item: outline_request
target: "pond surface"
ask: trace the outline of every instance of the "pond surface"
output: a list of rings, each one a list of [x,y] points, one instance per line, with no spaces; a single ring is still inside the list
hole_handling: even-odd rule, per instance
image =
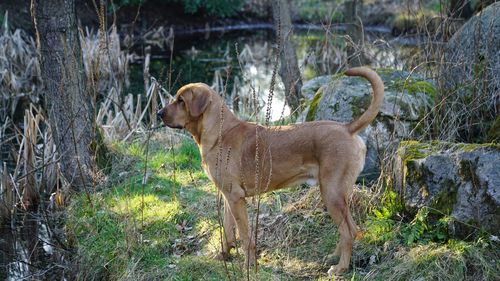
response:
[[[169,49],[153,48],[150,70],[151,75],[162,83],[173,95],[182,85],[193,82],[203,82],[211,86],[226,97],[226,103],[243,118],[255,120],[256,115],[261,121],[267,109],[268,95],[277,58],[274,32],[262,25],[260,30],[250,30],[246,29],[217,34],[200,32],[174,39],[174,51],[171,55]],[[327,32],[318,26],[299,26],[293,38],[303,79],[303,82],[320,75],[334,74],[345,68],[346,56],[344,50],[348,40],[342,27]],[[392,38],[388,29],[375,27],[366,29],[365,35],[364,54],[369,59],[371,67],[380,68],[410,69],[417,64],[420,52],[418,45],[418,38]],[[290,108],[284,103],[285,92],[280,78],[277,74],[271,106],[271,118],[273,122],[290,114]],[[131,69],[131,86],[127,92],[136,93],[143,91],[143,64],[132,64]],[[169,61],[172,54],[172,63]]]
[[[71,275],[73,270],[70,264],[68,252],[60,242],[64,240],[64,233],[53,221],[55,215],[51,214],[42,215],[43,211],[38,213],[28,213],[18,214],[9,225],[0,225],[0,280],[71,280]],[[48,218],[52,221],[50,223],[46,222]]]

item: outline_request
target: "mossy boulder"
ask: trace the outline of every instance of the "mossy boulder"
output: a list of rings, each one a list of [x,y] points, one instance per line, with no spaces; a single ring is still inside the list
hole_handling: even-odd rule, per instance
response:
[[[493,125],[500,109],[500,1],[492,4],[466,22],[453,36],[444,47],[444,63],[441,68],[441,74],[443,101],[440,113],[446,116],[445,123],[441,125],[443,139],[471,142],[483,142],[488,140],[488,133]]]
[[[416,213],[418,209],[427,206],[439,214],[452,216],[455,221],[449,226],[455,233],[464,236],[481,227],[492,233],[500,234],[500,144],[470,144],[439,142],[428,142],[404,141],[399,146],[395,168],[396,189],[400,194],[406,208],[410,213]]]
[[[381,76],[385,86],[385,95],[380,114],[360,135],[364,140],[367,146],[367,157],[361,177],[372,179],[378,176],[380,167],[380,161],[383,161],[386,150],[397,146],[397,142],[402,139],[420,136],[425,130],[426,123],[420,122],[432,107],[434,98],[436,94],[434,83],[418,75],[403,71],[388,69],[378,69],[377,73]],[[306,99],[305,110],[299,117],[299,121],[332,120],[347,123],[359,117],[368,107],[371,101],[372,89],[368,81],[358,77],[349,77],[341,75],[318,77],[304,83],[302,91]]]
[[[301,91],[303,98],[304,96],[306,100],[311,100],[315,95],[319,88],[333,81],[336,77],[335,75],[327,75],[323,76],[319,76],[311,79],[305,82],[302,87]]]

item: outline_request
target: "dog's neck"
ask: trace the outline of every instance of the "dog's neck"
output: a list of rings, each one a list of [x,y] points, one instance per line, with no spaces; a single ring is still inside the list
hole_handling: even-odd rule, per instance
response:
[[[188,124],[186,128],[193,136],[201,151],[202,147],[205,153],[207,152],[216,146],[219,142],[219,138],[225,135],[225,133],[233,128],[242,121],[235,116],[224,103],[222,99],[218,97],[212,101],[213,105],[208,107],[201,117],[197,120]],[[222,127],[221,124],[221,119],[222,121]]]

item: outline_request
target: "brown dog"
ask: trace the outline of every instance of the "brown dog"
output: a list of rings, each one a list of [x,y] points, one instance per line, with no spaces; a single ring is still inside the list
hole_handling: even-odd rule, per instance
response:
[[[184,128],[192,134],[200,150],[204,170],[224,196],[225,200],[223,225],[225,232],[221,257],[227,257],[236,240],[234,228],[235,224],[244,246],[247,264],[255,264],[255,242],[249,228],[245,197],[303,183],[314,185],[319,182],[322,198],[330,215],[339,228],[340,238],[334,254],[341,256],[338,265],[330,267],[329,273],[339,274],[349,268],[353,241],[356,235],[357,227],[350,213],[348,199],[356,179],[363,168],[366,150],[364,143],[357,133],[368,125],[376,116],[383,101],[384,87],[380,77],[373,71],[363,66],[345,71],[348,76],[362,76],[369,80],[373,88],[374,94],[370,106],[358,119],[348,124],[344,124],[332,121],[318,121],[284,126],[266,127],[239,120],[225,105],[223,99],[204,83],[194,83],[183,86],[177,93],[174,101],[159,111],[158,115],[166,125],[172,128]]]

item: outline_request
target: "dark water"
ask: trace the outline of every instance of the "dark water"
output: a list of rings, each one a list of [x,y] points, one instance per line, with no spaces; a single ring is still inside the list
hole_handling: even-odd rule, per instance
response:
[[[19,214],[12,220],[10,224],[0,226],[0,280],[71,280],[73,270],[69,262],[70,254],[65,245],[65,236],[62,228],[62,224],[55,221],[55,217],[58,217],[54,213],[46,214],[43,212],[25,213]]]
[[[182,85],[193,82],[205,82],[221,92],[225,90],[228,105],[235,106],[230,97],[238,96],[240,101],[250,100],[255,88],[261,112],[266,111],[269,90],[273,71],[277,58],[274,32],[267,26],[263,26],[261,30],[240,29],[223,33],[209,34],[199,30],[192,34],[174,40],[174,51],[171,55],[169,48],[153,48],[153,55],[150,70],[151,75],[159,80],[173,95]],[[299,65],[305,81],[320,75],[334,74],[345,67],[345,57],[343,53],[347,40],[342,26],[327,32],[321,27],[304,25],[299,27],[292,38],[297,52]],[[420,51],[417,37],[403,37],[395,38],[391,36],[388,29],[380,27],[373,27],[366,30],[364,52],[372,67],[381,68],[411,69],[419,63]],[[290,110],[284,103],[284,90],[278,74],[271,107],[272,119],[277,120],[283,115],[288,115]],[[127,92],[136,93],[143,91],[143,64],[133,64],[131,68],[131,86]],[[255,113],[246,111],[244,101],[236,105],[240,111],[239,115],[244,118]]]

